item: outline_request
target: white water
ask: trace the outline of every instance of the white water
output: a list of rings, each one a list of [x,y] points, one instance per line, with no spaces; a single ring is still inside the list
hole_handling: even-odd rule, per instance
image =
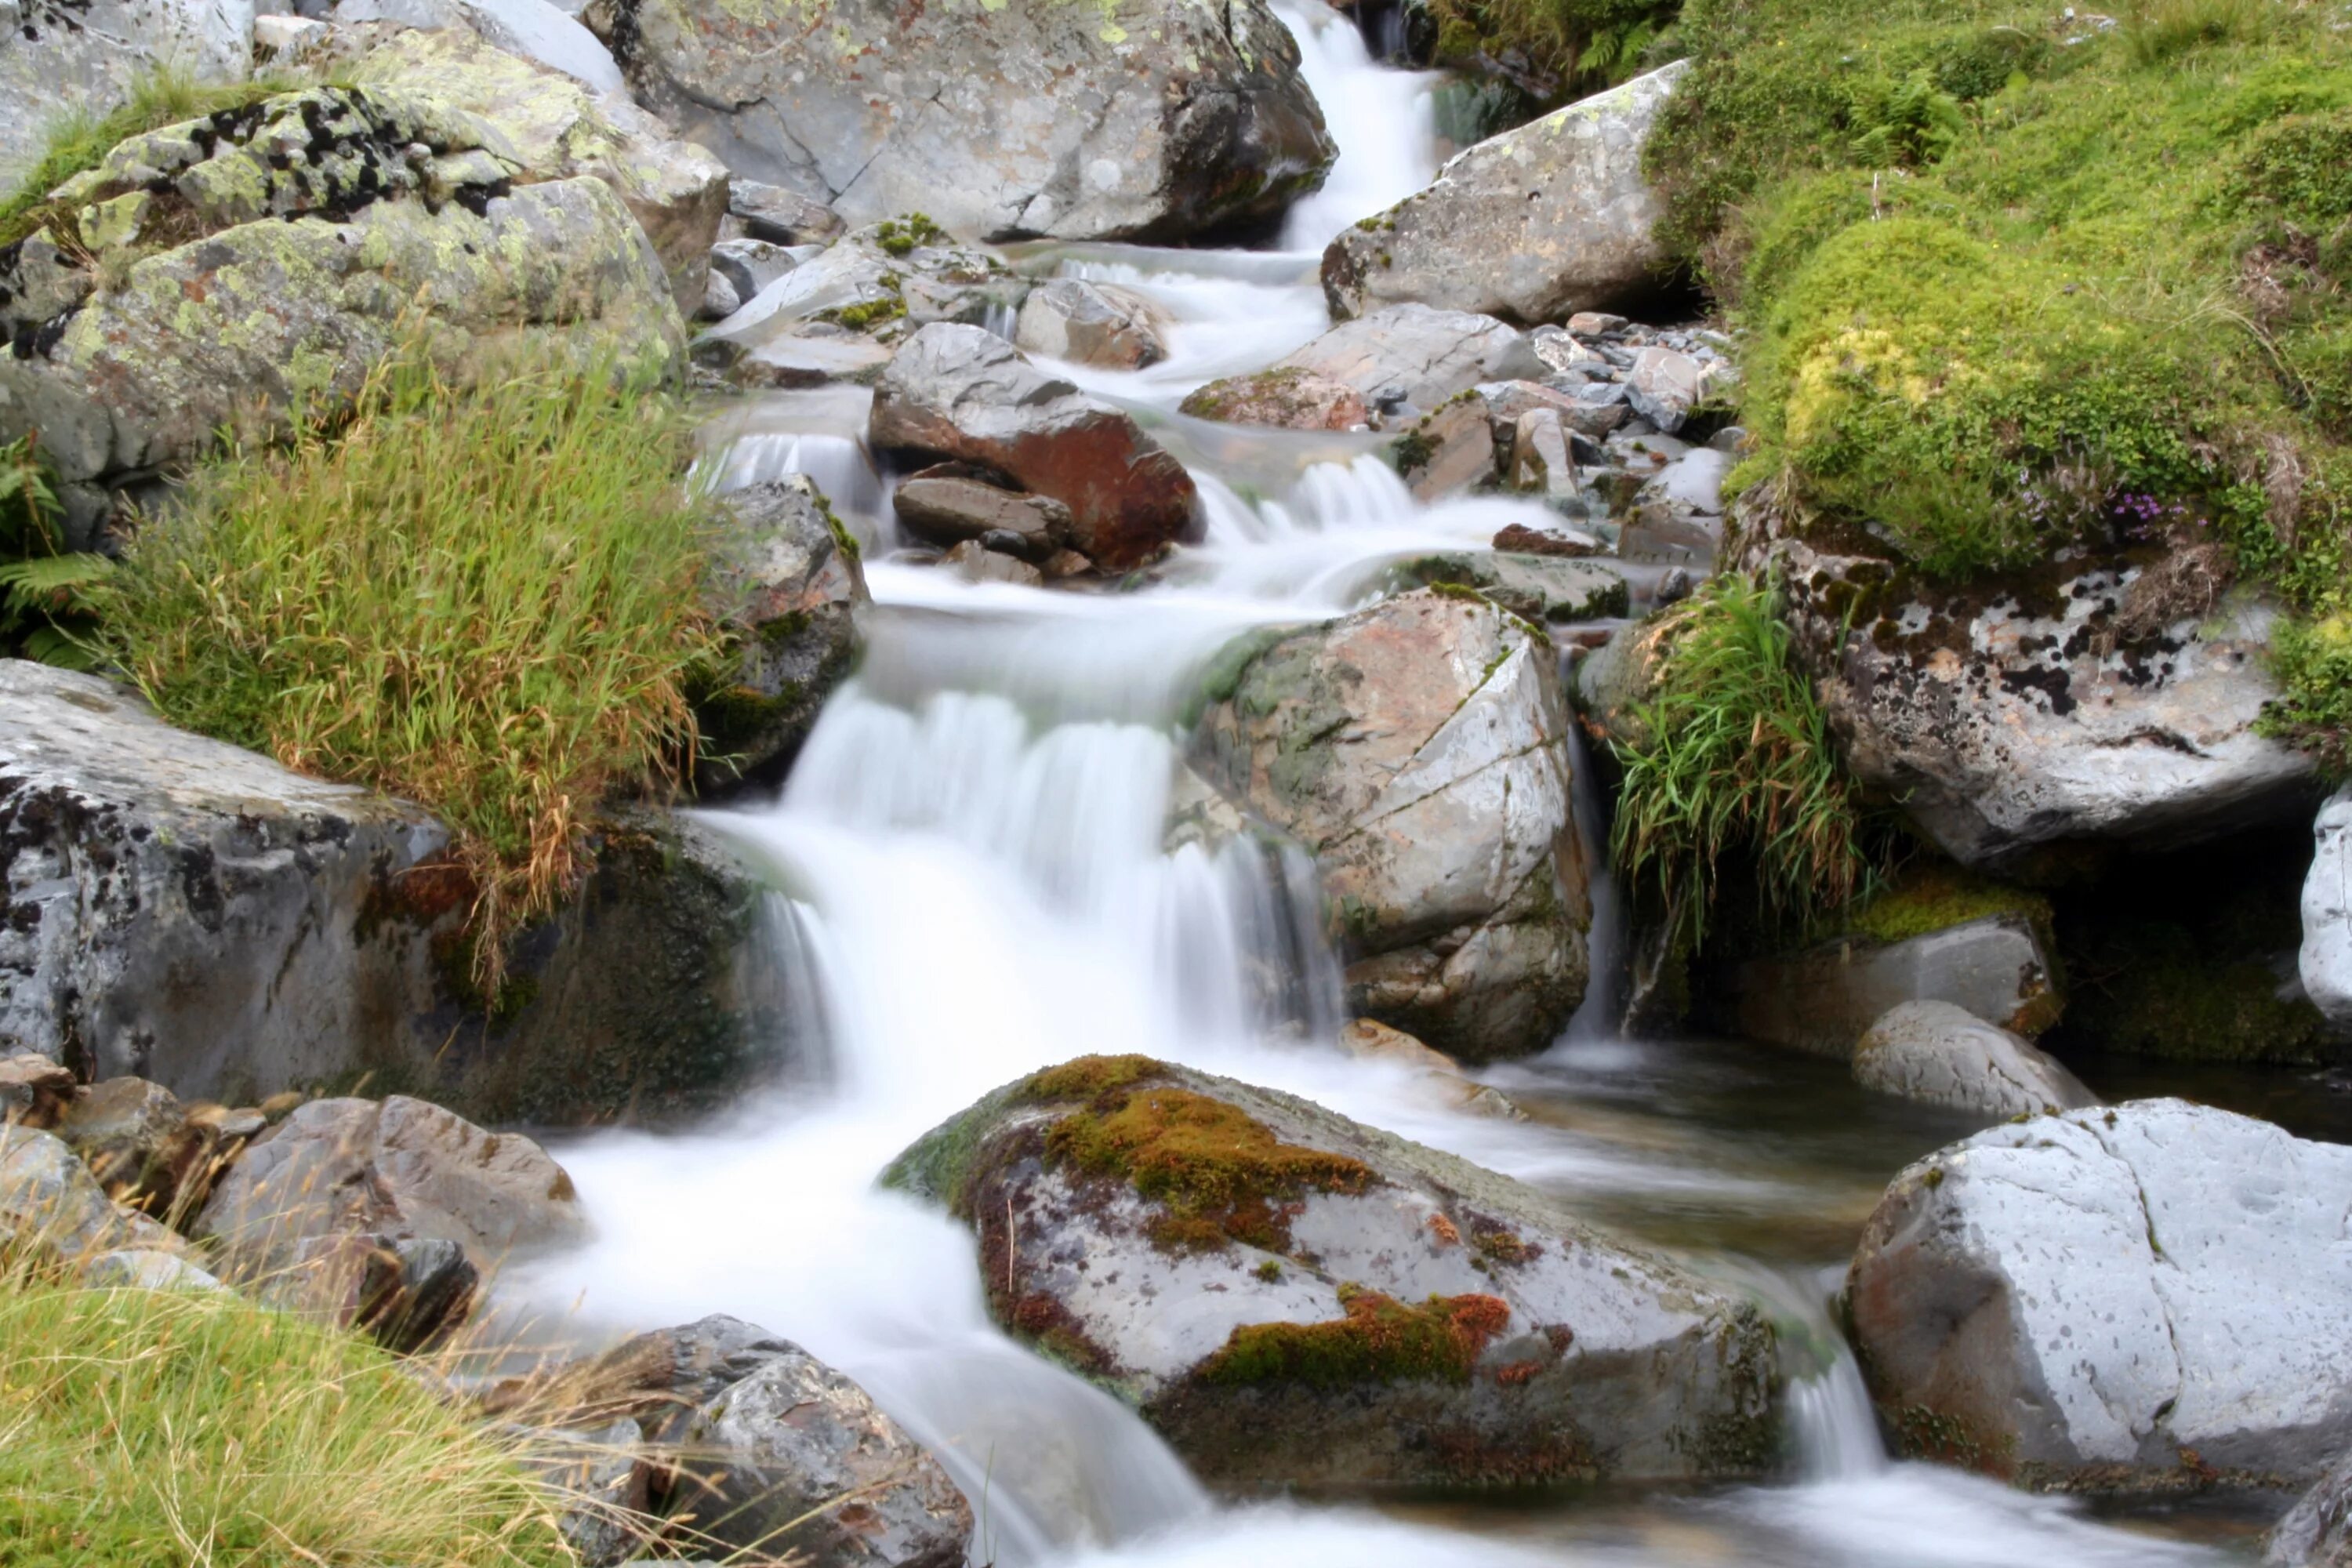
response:
[[[803,1078],[690,1137],[611,1132],[561,1148],[597,1230],[592,1245],[507,1280],[508,1295],[599,1336],[730,1311],[800,1342],[856,1379],[950,1467],[981,1519],[974,1561],[1013,1568],[1203,1568],[1256,1564],[1490,1568],[1540,1563],[1958,1568],[2218,1563],[2210,1552],[2088,1522],[2068,1506],[1885,1457],[1853,1363],[1827,1327],[1816,1289],[1727,1256],[1693,1260],[1754,1288],[1821,1352],[1794,1371],[1789,1405],[1802,1461],[1799,1479],[1611,1511],[1557,1509],[1404,1520],[1360,1508],[1217,1504],[1124,1406],[1007,1342],[985,1314],[971,1237],[952,1221],[874,1190],[876,1173],[912,1139],[1003,1081],[1087,1051],[1144,1051],[1285,1088],[1533,1182],[1664,1205],[1729,1198],[1764,1214],[1801,1213],[1811,1192],[1801,1174],[1729,1173],[1677,1145],[1639,1147],[1571,1125],[1470,1121],[1429,1102],[1410,1077],[1328,1049],[1339,1002],[1335,963],[1317,938],[1311,871],[1248,848],[1160,850],[1181,703],[1203,661],[1241,629],[1328,616],[1371,592],[1384,561],[1440,544],[1483,543],[1507,521],[1541,521],[1532,503],[1486,500],[1421,508],[1361,442],[1167,423],[1160,430],[1202,479],[1210,532],[1157,590],[1108,596],[971,584],[928,569],[869,561],[877,610],[859,677],[835,695],[773,805],[710,816],[774,870],[776,960],[797,978],[812,1046]],[[1199,380],[1261,366],[1325,324],[1303,258],[1091,247],[1068,252],[1061,266],[1149,289],[1178,320],[1175,358],[1139,377],[1086,373],[1088,384],[1161,417]],[[1328,193],[1295,215],[1293,244],[1379,207],[1427,177],[1426,85],[1376,68],[1328,11],[1286,11],[1344,153]],[[831,392],[758,399],[713,431],[709,448],[722,484],[803,471],[888,540],[884,484],[859,445],[859,395]],[[1601,1002],[1553,1058],[1591,1073],[1657,1070],[1659,1049],[1614,1041]]]

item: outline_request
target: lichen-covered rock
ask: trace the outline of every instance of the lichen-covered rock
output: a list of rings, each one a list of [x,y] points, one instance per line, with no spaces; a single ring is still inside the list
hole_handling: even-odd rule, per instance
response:
[[[1921,1001],[1900,1004],[1875,1021],[1856,1044],[1852,1065],[1856,1081],[1872,1089],[1916,1100],[1975,1111],[2000,1119],[2084,1108],[2101,1103],[2066,1068],[2020,1037],[1944,1002]]]
[[[2352,1149],[2297,1140],[2270,1123],[2167,1099],[1996,1126],[1915,1163],[1897,1176],[1867,1224],[1848,1278],[1847,1300],[1857,1351],[1882,1415],[1907,1451],[1964,1463],[2028,1486],[2114,1493],[2201,1488],[2218,1480],[2272,1487],[2309,1485],[2352,1435],[2352,1351],[2339,1329],[2352,1305],[2352,1254],[2343,1244],[2343,1216],[2352,1205]]]
[[[564,1123],[712,1108],[772,1068],[789,1046],[787,978],[752,963],[749,940],[770,896],[724,845],[693,825],[653,814],[607,825],[588,882],[558,914],[518,941],[509,996],[492,1016],[471,990],[461,930],[470,886],[446,857],[446,828],[413,805],[299,775],[259,755],[172,728],[128,692],[94,677],[0,660],[0,861],[13,917],[0,927],[0,1034],[98,1079],[136,1074],[184,1096],[246,1103],[290,1087],[372,1078],[380,1088],[419,1087],[486,1120]]]
[[[1385,304],[1408,300],[1497,316],[1531,325],[1628,300],[1654,287],[1666,257],[1652,233],[1664,207],[1642,174],[1643,145],[1686,63],[1678,62],[1487,140],[1454,157],[1430,186],[1339,235],[1325,252],[1321,277],[1333,315],[1349,318]]]
[[[2352,1568],[2352,1453],[2341,1458],[2277,1524],[2265,1542],[2264,1568]]]
[[[689,0],[678,5],[603,0],[587,16],[620,53],[638,100],[725,159],[737,174],[788,188],[831,206],[855,226],[920,210],[962,238],[1176,238],[1218,224],[1277,215],[1294,195],[1315,187],[1335,155],[1287,31],[1260,0],[1208,7],[1170,0],[1126,0],[1112,7],[1040,5],[903,10],[883,0],[842,0],[817,19],[782,0]]]
[[[47,124],[62,115],[78,114],[95,122],[129,100],[136,79],[168,63],[201,80],[241,80],[250,72],[255,7],[252,0],[17,0],[7,7],[0,32],[0,199],[13,195],[42,158]]]
[[[604,180],[588,175],[529,184],[516,145],[487,119],[436,98],[388,86],[309,89],[132,139],[65,187],[86,234],[96,227],[100,279],[118,258],[127,264],[21,355],[0,358],[0,441],[37,429],[44,455],[70,486],[145,473],[188,458],[226,428],[264,437],[352,395],[382,358],[413,339],[454,374],[476,372],[505,352],[536,348],[627,373],[666,368],[682,350],[683,330],[660,260],[631,212]]]
[[[1192,740],[1193,765],[1262,821],[1298,839],[1318,859],[1332,932],[1344,950],[1350,1008],[1469,1061],[1525,1053],[1547,1045],[1581,997],[1586,981],[1587,875],[1570,823],[1566,721],[1552,672],[1554,650],[1523,622],[1469,592],[1426,590],[1392,598],[1351,616],[1265,643],[1222,679]]]
[[[1009,1331],[1130,1400],[1211,1484],[1232,1488],[1513,1485],[1594,1478],[1672,1479],[1755,1473],[1773,1459],[1771,1331],[1753,1305],[1584,1226],[1547,1194],[1290,1097],[1142,1058],[1087,1057],[1001,1089],[902,1153],[884,1181],[943,1205],[974,1228],[990,1309]]]
[[[2034,572],[1969,586],[1940,586],[1908,567],[1855,550],[1784,534],[1768,520],[1748,519],[1749,563],[1778,574],[1800,651],[1819,677],[1822,701],[1853,776],[1894,798],[1943,850],[1967,866],[2001,868],[2029,863],[2042,847],[2074,842],[2179,845],[2306,810],[2314,795],[2312,762],[2286,743],[2256,733],[2256,720],[2278,689],[2263,660],[2274,609],[2240,590],[2217,602],[2174,604],[2152,573],[2168,569],[2161,545],[2107,554],[2064,550]]]
[[[725,520],[715,534],[703,589],[705,606],[732,641],[726,668],[695,697],[702,740],[696,783],[706,793],[722,792],[744,782],[776,783],[813,725],[824,699],[850,670],[859,647],[856,611],[869,602],[856,543],[835,517],[825,499],[804,475],[793,475],[731,491],[721,500]]]
[[[1189,394],[1179,408],[1183,415],[1205,419],[1304,430],[1351,430],[1368,426],[1371,416],[1362,395],[1345,383],[1294,367],[1268,370],[1212,381]]]
[[[1129,414],[1030,365],[1007,342],[977,327],[935,323],[916,333],[896,355],[877,390],[870,416],[869,437],[877,449],[971,462],[1003,473],[1026,490],[1054,499],[1070,509],[1069,544],[1108,570],[1124,570],[1144,563],[1168,543],[1197,537],[1200,522],[1195,485],[1181,463],[1150,437]]]
[[[1156,304],[1141,292],[1112,284],[1097,284],[1076,279],[1054,279],[1034,288],[1020,308],[1013,342],[1025,352],[1102,368],[1138,370],[1158,363],[1168,356],[1168,321]]]
[[[2313,856],[2301,895],[2302,942],[2298,954],[2298,970],[2305,992],[2331,1025],[2340,1029],[2352,1026],[2352,787],[2338,790],[2323,805],[2315,821]]]
[[[426,94],[480,116],[502,132],[526,179],[542,181],[593,174],[611,186],[644,229],[670,279],[673,299],[681,315],[691,315],[702,301],[710,252],[730,198],[727,168],[702,148],[675,139],[665,125],[625,98],[592,91],[552,65],[537,62],[461,26],[403,31],[369,49],[355,67],[367,79]],[[556,21],[577,27],[557,12]]]
[[[1537,623],[1562,624],[1625,616],[1630,604],[1625,578],[1601,563],[1557,554],[1538,554],[1494,550],[1450,552],[1411,559],[1394,569],[1402,580],[1423,585],[1447,584],[1473,589],[1508,611]]]
[[[1407,409],[1431,413],[1451,398],[1498,375],[1498,360],[1517,344],[1519,333],[1490,316],[1409,303],[1390,307],[1338,325],[1269,367],[1276,372],[1294,371],[1350,387],[1375,413],[1386,415]]]

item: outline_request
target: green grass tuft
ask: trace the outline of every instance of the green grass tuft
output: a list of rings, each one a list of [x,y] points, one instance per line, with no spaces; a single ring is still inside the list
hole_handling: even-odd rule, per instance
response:
[[[231,453],[204,465],[189,485],[187,513],[149,523],[102,594],[108,650],[173,722],[271,754],[289,766],[414,798],[451,825],[474,889],[475,972],[486,994],[497,994],[507,936],[552,908],[585,869],[584,834],[609,792],[675,781],[694,741],[684,683],[716,647],[696,599],[704,543],[700,499],[681,479],[690,449],[681,412],[667,396],[554,369],[510,366],[460,390],[405,357],[379,369],[345,423],[304,432],[288,450]]]
[[[1706,935],[1724,861],[1752,865],[1759,915],[1769,922],[1804,925],[1841,910],[1873,887],[1878,864],[1864,814],[1838,763],[1812,684],[1797,665],[1774,588],[1727,574],[1662,615],[1652,699],[1640,708],[1634,728],[1642,742],[1615,748],[1624,773],[1612,837],[1612,861],[1631,885],[1646,888],[1682,923],[1675,938],[1695,952]]]

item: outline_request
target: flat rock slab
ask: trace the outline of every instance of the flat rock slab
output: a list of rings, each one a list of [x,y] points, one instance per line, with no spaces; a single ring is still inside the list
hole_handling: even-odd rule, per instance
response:
[[[1850,1057],[1864,1033],[1892,1007],[1912,1001],[1939,1001],[2021,1034],[2035,1037],[2055,1020],[2059,1008],[2052,960],[2032,923],[2020,916],[1990,916],[1887,943],[1847,937],[1790,955],[1752,959],[1735,965],[1711,986],[1709,1006],[1731,1030],[1745,1037],[1842,1058]]]

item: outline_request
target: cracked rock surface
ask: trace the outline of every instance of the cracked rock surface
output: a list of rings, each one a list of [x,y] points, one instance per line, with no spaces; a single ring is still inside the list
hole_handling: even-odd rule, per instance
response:
[[[2305,1485],[2352,1434],[2352,1349],[2341,1329],[2352,1304],[2352,1149],[2295,1139],[2272,1124],[2173,1099],[2051,1115],[1989,1130],[1906,1168],[1870,1218],[1847,1281],[1853,1338],[1879,1407],[1908,1452],[1958,1461],[2030,1486],[2106,1493],[2198,1487],[2216,1476],[2271,1487]]]

